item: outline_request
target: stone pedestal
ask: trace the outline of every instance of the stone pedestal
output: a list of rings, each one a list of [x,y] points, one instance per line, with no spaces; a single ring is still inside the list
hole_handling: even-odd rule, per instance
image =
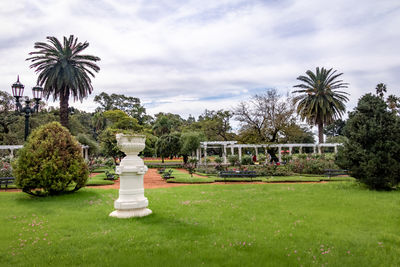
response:
[[[119,148],[127,155],[116,169],[116,173],[118,173],[120,177],[120,181],[119,198],[114,203],[114,207],[116,210],[109,214],[110,216],[120,218],[140,217],[147,216],[153,212],[147,208],[148,204],[148,199],[144,196],[143,177],[148,169],[144,164],[143,160],[137,154],[145,148],[145,135],[135,135],[117,134],[117,143]]]

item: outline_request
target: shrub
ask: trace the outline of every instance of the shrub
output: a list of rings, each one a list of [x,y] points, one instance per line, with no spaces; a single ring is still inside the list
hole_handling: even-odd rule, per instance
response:
[[[214,161],[215,163],[220,164],[224,161],[223,160],[220,156],[215,156]]]
[[[357,106],[354,111],[349,114],[349,118],[344,129],[344,133],[348,140],[344,144],[343,148],[339,148],[337,164],[343,168],[348,169],[353,177],[359,180],[372,189],[382,190],[387,190],[395,188],[400,183],[400,118],[393,112],[389,110],[386,103],[379,97],[368,94],[360,99]]]
[[[338,169],[333,160],[328,160],[321,158],[310,157],[310,158],[303,159],[305,158],[298,158],[293,160],[286,164],[287,168],[293,172],[301,174],[324,174],[326,169]]]
[[[67,191],[69,186],[74,186],[72,191],[75,191],[84,186],[88,178],[88,168],[81,154],[81,148],[76,140],[72,136],[67,129],[57,122],[53,122],[44,125],[34,130],[23,147],[19,152],[19,156],[13,164],[13,173],[15,177],[16,185],[25,192],[34,195],[53,195],[62,193]]]
[[[292,172],[284,165],[266,164],[264,165],[257,165],[247,166],[247,170],[252,171],[256,171],[257,176],[285,176],[292,175]]]
[[[11,164],[5,161],[1,161],[3,162],[0,162],[0,177],[12,177],[12,171]]]
[[[241,164],[244,165],[253,165],[254,163],[252,157],[249,155],[244,155],[241,160]]]
[[[228,160],[231,165],[232,166],[239,165],[239,159],[238,155],[229,155],[228,158]]]
[[[263,154],[259,154],[257,160],[259,163],[265,163],[266,159],[266,156]]]

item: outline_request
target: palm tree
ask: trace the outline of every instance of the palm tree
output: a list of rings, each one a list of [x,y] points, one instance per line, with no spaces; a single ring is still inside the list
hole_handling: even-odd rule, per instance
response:
[[[37,81],[44,89],[43,93],[47,100],[51,94],[54,100],[60,99],[60,121],[63,126],[68,127],[68,116],[69,98],[71,94],[75,101],[79,99],[81,101],[91,93],[93,89],[89,75],[93,77],[95,76],[93,71],[97,72],[101,69],[93,62],[100,61],[99,57],[88,55],[81,55],[80,53],[89,46],[88,42],[78,43],[78,38],[74,38],[71,34],[69,38],[64,37],[62,45],[56,37],[46,37],[49,43],[41,42],[35,42],[34,48],[39,50],[30,53],[31,57],[26,59],[32,61],[31,68],[36,68],[34,72],[39,73]]]
[[[376,88],[376,92],[377,96],[378,96],[382,99],[383,99],[384,93],[388,92],[387,91],[386,84],[382,83],[378,83],[380,84],[377,84]]]
[[[329,124],[341,117],[346,108],[344,103],[349,100],[347,97],[348,93],[343,91],[339,91],[340,89],[347,88],[348,83],[344,83],[343,80],[336,80],[344,73],[336,73],[336,70],[321,68],[317,67],[315,73],[309,70],[306,72],[307,76],[300,76],[296,79],[303,83],[293,86],[300,89],[293,92],[302,94],[293,98],[294,103],[297,104],[297,112],[300,116],[302,120],[306,120],[309,124],[318,126],[318,131],[319,143],[323,143],[323,126]]]

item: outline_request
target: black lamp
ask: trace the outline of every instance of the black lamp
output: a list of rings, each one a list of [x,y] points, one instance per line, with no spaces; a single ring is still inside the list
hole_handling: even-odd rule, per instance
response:
[[[38,85],[32,88],[33,98],[35,100],[35,104],[33,108],[33,110],[30,106],[31,101],[28,97],[25,101],[25,107],[22,107],[22,106],[19,100],[23,95],[24,90],[24,86],[19,80],[19,74],[16,82],[11,86],[13,95],[15,97],[16,101],[16,111],[20,113],[25,113],[25,133],[24,140],[26,141],[27,137],[29,133],[29,120],[30,114],[35,113],[33,112],[38,112],[39,108],[39,103],[42,97],[43,89],[43,88]]]

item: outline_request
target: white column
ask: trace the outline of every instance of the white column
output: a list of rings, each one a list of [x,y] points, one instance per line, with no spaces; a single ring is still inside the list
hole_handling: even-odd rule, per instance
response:
[[[85,148],[85,160],[86,160],[90,159],[88,158],[88,154],[89,148]]]
[[[147,216],[153,212],[147,208],[148,204],[148,199],[144,196],[143,177],[148,170],[143,161],[137,154],[145,148],[145,135],[131,135],[117,134],[117,138],[118,147],[127,155],[121,162],[119,166],[117,166],[116,171],[120,176],[120,182],[119,197],[114,203],[115,212],[109,213],[111,217],[121,218],[140,217]]]
[[[313,146],[313,154],[316,154],[316,146]]]
[[[255,146],[255,152],[257,159],[258,162],[258,148],[259,147]]]
[[[269,155],[267,151],[267,148],[264,146],[263,145],[265,157],[265,164],[268,164],[269,162]]]
[[[281,162],[282,161],[282,157],[281,152],[282,148],[280,145],[278,148],[278,154],[279,162]]]
[[[241,162],[242,155],[241,146],[238,147],[239,161]]]
[[[303,152],[301,145],[299,148],[299,154],[302,154]]]
[[[337,145],[335,145],[334,148],[334,153],[337,154]]]
[[[10,152],[10,158],[13,158],[14,157],[13,150],[14,149],[10,149],[11,154]]]
[[[205,145],[204,148],[204,162],[207,166],[207,145]]]
[[[292,155],[292,148],[294,147],[290,146],[289,149],[289,155]]]
[[[234,148],[232,144],[231,149],[231,155],[234,155]]]
[[[200,146],[199,151],[199,164],[202,164],[202,149]]]
[[[321,147],[322,146],[318,145],[318,153],[321,154]]]
[[[226,145],[224,145],[223,150],[223,156],[224,164],[228,163],[227,162],[227,152]]]

